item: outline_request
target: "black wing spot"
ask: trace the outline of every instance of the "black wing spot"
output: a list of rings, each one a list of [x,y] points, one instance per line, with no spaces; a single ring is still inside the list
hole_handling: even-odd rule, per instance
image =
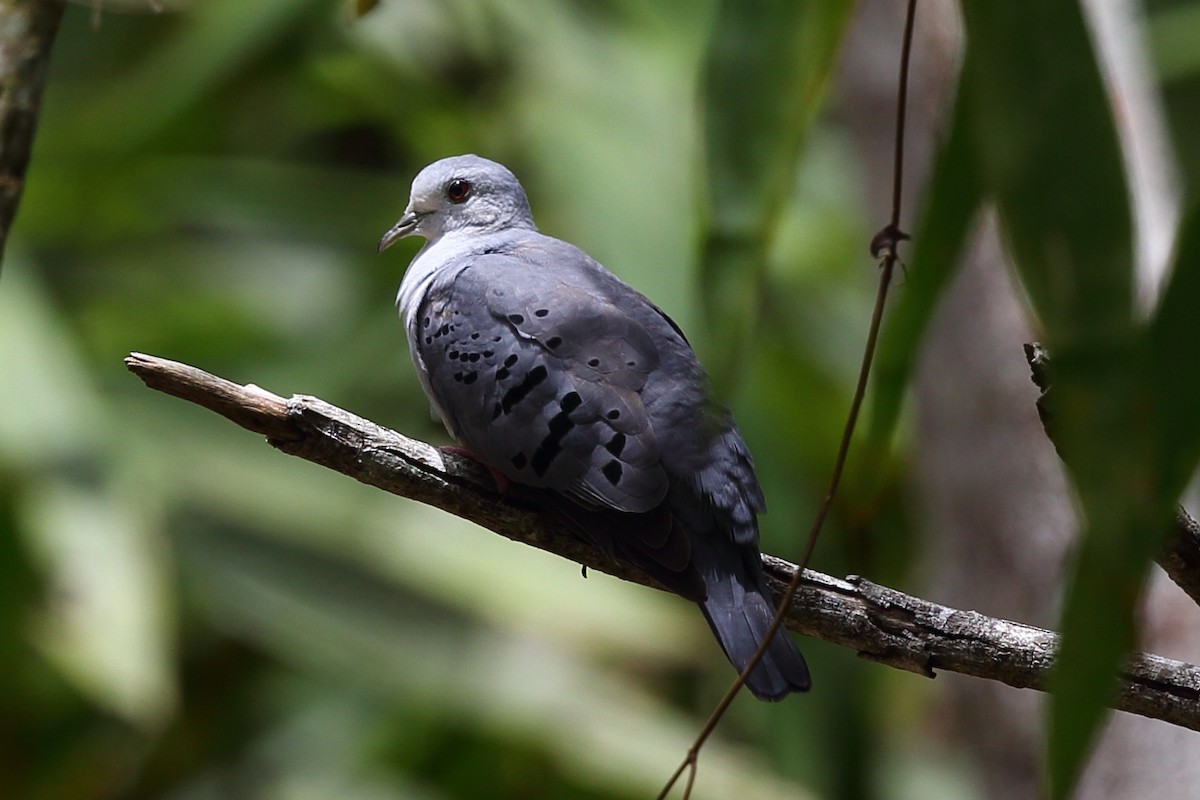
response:
[[[626,361],[626,366],[630,368],[634,368],[638,365],[636,361]]]
[[[519,470],[524,468],[528,462],[524,454],[519,452],[515,455],[511,457],[511,461],[515,468]]]
[[[546,317],[550,310],[543,308],[542,309],[538,309],[534,312],[536,317],[542,318]]]
[[[500,342],[502,337],[498,335],[494,335],[492,338],[493,343],[494,342]]]
[[[616,432],[609,442],[605,445],[605,449],[615,457],[620,457],[626,444],[626,435],[621,432]]]
[[[489,359],[494,356],[494,351],[490,350],[484,350],[483,353],[483,357]]]
[[[623,468],[620,462],[616,460],[611,460],[601,470],[605,478],[614,486],[618,484],[621,479],[623,472]]]
[[[596,358],[588,359],[588,365],[595,368],[600,366],[600,359]]]
[[[433,340],[433,336],[426,336],[424,341],[426,345],[431,345]]]
[[[495,403],[492,414],[492,419],[494,420],[498,418],[502,413],[503,409],[500,403]]]
[[[511,375],[509,369],[502,367],[497,370],[496,375],[497,380],[505,380]]]
[[[477,340],[481,337],[479,332],[475,332],[470,335],[471,340]]]
[[[459,372],[454,373],[453,378],[456,382],[463,382],[463,374],[460,370]]]
[[[608,411],[606,415],[607,419],[611,420],[615,420],[619,419],[620,415],[620,411],[616,409],[611,409],[613,410]]]
[[[577,392],[571,391],[564,395],[560,403],[560,408],[565,412],[569,413],[579,407],[582,403],[582,398]]]
[[[508,319],[512,324],[516,325],[520,325],[524,323],[525,319],[523,315],[519,314],[508,314]]]
[[[472,371],[465,374],[463,379],[463,383],[467,385],[473,384],[478,378],[478,372]]]
[[[429,316],[425,316],[423,320],[423,327],[427,328],[430,327],[431,323],[431,319]]]
[[[522,401],[533,389],[547,378],[548,372],[544,365],[539,365],[527,372],[521,383],[507,391],[501,401],[505,413],[509,413],[514,405]]]
[[[466,356],[467,360],[471,363],[477,362],[480,358],[480,354],[473,352]]]
[[[563,411],[551,418],[548,426],[551,434],[558,438],[565,436],[576,425],[569,417],[568,412]]]
[[[562,343],[562,338],[558,336],[553,336],[548,338],[545,343],[548,348],[553,349],[559,347]]]
[[[504,366],[510,368],[514,366],[518,363],[519,359],[516,354],[512,354],[506,358],[504,362]]]
[[[562,450],[561,441],[576,424],[569,418],[569,411],[563,410],[552,418],[549,423],[549,431],[537,448],[530,462],[533,470],[540,477],[544,476],[553,461]]]
[[[458,350],[452,350],[447,353],[449,359],[453,360],[457,360],[460,354]]]
[[[554,459],[561,451],[561,445],[558,440],[547,436],[539,446],[535,452],[531,462],[531,466],[533,470],[538,477],[544,477]]]

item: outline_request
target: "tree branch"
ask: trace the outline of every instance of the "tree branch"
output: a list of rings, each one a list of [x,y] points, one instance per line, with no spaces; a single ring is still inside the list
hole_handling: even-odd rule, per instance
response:
[[[536,491],[515,485],[501,496],[488,473],[476,464],[372,423],[313,397],[298,395],[285,399],[253,386],[240,386],[184,364],[135,353],[126,358],[126,366],[152,388],[200,404],[253,431],[266,435],[273,447],[340,472],[372,486],[440,508],[507,537],[629,581],[662,588],[634,566],[615,561],[570,533],[570,529],[539,502]],[[940,669],[997,681],[1019,688],[1044,689],[1058,647],[1059,635],[1039,628],[938,605],[853,576],[843,580],[806,569],[800,589],[787,610],[786,625],[791,630],[853,649],[869,660],[929,677]],[[1148,654],[1134,654],[1123,667],[1120,694],[1110,704],[1115,708],[1200,731],[1200,667]],[[774,596],[780,597],[797,568],[787,561],[764,555],[764,563]]]
[[[1200,605],[1200,524],[1181,507],[1177,507],[1175,523],[1155,560],[1173,581],[1191,597],[1196,603]]]
[[[65,6],[65,0],[0,0],[0,127],[0,254],[2,254],[19,202],[32,147],[51,49]]]
[[[1177,507],[1174,526],[1167,535],[1159,552],[1155,557],[1155,561],[1178,586],[1200,605],[1200,524],[1181,507]],[[1038,343],[1025,343],[1024,350],[1031,372],[1031,380],[1041,392],[1036,404],[1039,416],[1048,438],[1057,447],[1053,434],[1054,422],[1046,400],[1052,384],[1050,358],[1045,349]]]

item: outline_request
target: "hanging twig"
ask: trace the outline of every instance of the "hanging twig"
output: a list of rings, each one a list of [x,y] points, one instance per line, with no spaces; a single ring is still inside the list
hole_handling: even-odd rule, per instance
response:
[[[916,0],[909,0],[901,50],[894,147],[892,211],[890,221],[872,240],[870,247],[871,256],[880,259],[879,284],[858,378],[824,499],[819,507],[800,560],[800,565],[779,603],[780,607],[757,650],[714,709],[679,766],[669,779],[657,798],[663,800],[685,770],[690,774],[682,799],[689,799],[699,752],[744,684],[747,677],[759,662],[782,624],[787,606],[798,590],[803,571],[810,559],[838,489],[863,401],[873,360],[887,294],[898,257],[897,247],[900,242],[909,238],[900,227],[905,122],[907,102],[907,87]]]

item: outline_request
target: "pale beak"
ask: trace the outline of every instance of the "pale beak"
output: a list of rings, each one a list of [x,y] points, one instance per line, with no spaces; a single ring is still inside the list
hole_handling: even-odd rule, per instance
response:
[[[377,253],[381,253],[401,238],[411,235],[415,230],[421,219],[425,215],[410,210],[405,213],[396,224],[391,227],[378,242]]]

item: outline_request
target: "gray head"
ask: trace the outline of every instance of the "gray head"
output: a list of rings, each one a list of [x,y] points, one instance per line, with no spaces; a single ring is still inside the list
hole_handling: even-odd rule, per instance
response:
[[[379,241],[378,252],[382,251],[401,238],[411,235],[421,236],[431,243],[450,231],[469,229],[486,232],[511,228],[535,228],[525,193],[516,177],[503,165],[475,155],[469,154],[442,159],[427,166],[417,175],[412,184],[409,202],[402,217]]]

